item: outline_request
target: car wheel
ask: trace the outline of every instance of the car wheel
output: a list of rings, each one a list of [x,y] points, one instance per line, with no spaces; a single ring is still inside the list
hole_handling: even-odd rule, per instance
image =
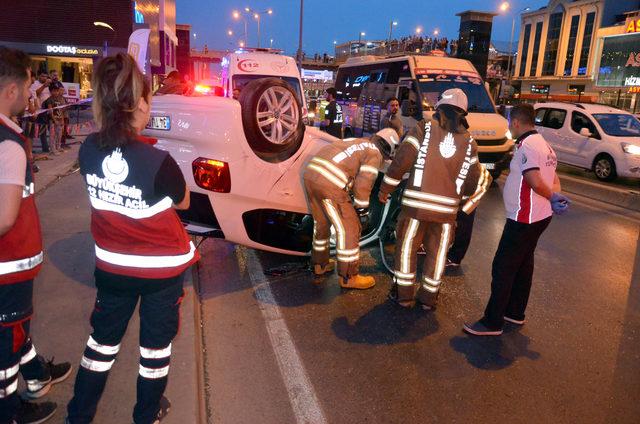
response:
[[[601,154],[595,158],[593,166],[593,170],[597,178],[602,181],[610,181],[614,180],[617,176],[615,163],[612,157],[606,154]]]
[[[279,160],[283,160],[293,155],[301,145],[304,134],[304,126],[300,104],[295,93],[287,83],[277,78],[263,78],[251,82],[244,87],[239,97],[242,113],[242,118],[245,135],[252,150],[262,158],[261,154],[266,154],[265,160],[273,159],[274,153]]]

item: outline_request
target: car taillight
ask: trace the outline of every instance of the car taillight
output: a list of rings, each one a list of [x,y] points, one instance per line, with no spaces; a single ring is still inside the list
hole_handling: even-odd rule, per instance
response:
[[[221,161],[204,158],[198,158],[192,162],[192,167],[194,179],[197,185],[202,188],[208,190],[221,193],[229,193],[231,186],[231,179],[230,175],[229,164]]]

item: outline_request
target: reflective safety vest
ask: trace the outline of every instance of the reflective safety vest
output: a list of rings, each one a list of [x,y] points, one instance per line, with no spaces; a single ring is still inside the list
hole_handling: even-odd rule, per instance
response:
[[[95,243],[96,267],[110,273],[146,279],[162,279],[177,276],[200,258],[199,254],[190,240],[173,207],[172,198],[155,194],[155,178],[168,154],[142,141],[134,140],[124,147],[104,150],[99,148],[97,135],[93,134],[86,139],[79,152],[80,171],[85,180],[91,204],[92,215],[91,228]]]
[[[39,218],[35,203],[35,193],[33,176],[31,167],[28,163],[25,170],[25,185],[23,189],[22,198],[17,218],[12,228],[6,233],[0,237],[0,285],[11,284],[22,282],[34,279],[40,270],[43,261],[42,238]],[[8,143],[15,142],[22,146],[26,152],[27,140],[23,136],[0,122],[0,143],[4,142]]]

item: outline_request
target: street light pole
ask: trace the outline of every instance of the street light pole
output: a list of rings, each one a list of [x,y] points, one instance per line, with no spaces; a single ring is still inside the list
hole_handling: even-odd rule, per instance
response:
[[[253,16],[256,18],[257,22],[257,36],[258,38],[257,43],[257,47],[260,48],[260,37],[261,39],[260,30],[260,23],[261,19],[260,18],[260,14],[257,13]]]
[[[304,0],[300,0],[300,6],[299,29],[299,43],[297,55],[298,57],[298,68],[301,69],[302,67],[302,56],[303,26]]]
[[[387,43],[387,52],[388,52],[392,37],[392,35],[393,27],[397,25],[398,23],[392,20],[390,22],[390,26],[389,35]]]
[[[513,53],[512,48],[513,41],[515,28],[515,15],[512,19],[512,24],[511,35],[509,45],[509,55],[508,59],[507,76],[507,82],[510,87],[511,84],[511,71],[512,57]]]

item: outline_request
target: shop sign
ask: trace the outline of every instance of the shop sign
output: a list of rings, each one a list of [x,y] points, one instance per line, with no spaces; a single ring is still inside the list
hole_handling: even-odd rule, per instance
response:
[[[639,33],[640,31],[640,19],[636,18],[630,18],[627,20],[626,33]]]
[[[57,45],[46,45],[46,53],[60,54],[81,55],[90,55],[94,56],[99,54],[98,49],[83,48],[79,48],[75,46]]]
[[[625,86],[640,86],[640,77],[636,76],[630,76],[632,77],[627,77],[625,80]]]
[[[640,93],[640,86],[634,86],[636,87],[631,87],[628,89],[628,93],[631,94],[633,94]]]
[[[640,53],[632,52],[630,52],[629,57],[625,65],[627,67],[640,67]]]

